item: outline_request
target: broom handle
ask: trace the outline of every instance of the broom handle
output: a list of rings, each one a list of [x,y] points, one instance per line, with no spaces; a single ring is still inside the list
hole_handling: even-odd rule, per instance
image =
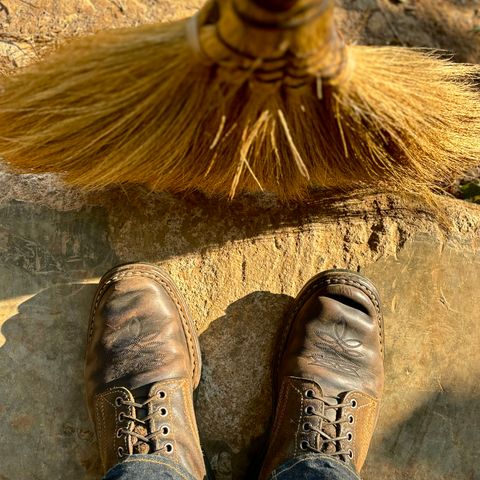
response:
[[[261,8],[268,11],[273,12],[284,12],[289,10],[293,8],[298,1],[296,0],[252,0],[252,2]]]
[[[309,21],[308,19],[313,17],[322,15],[325,11],[333,11],[334,4],[334,0],[233,0],[233,4],[236,9],[248,13],[253,17],[263,17],[273,19],[277,19],[279,22],[285,19],[299,17],[305,17]]]
[[[334,29],[333,23],[333,18],[334,0],[231,0],[231,4],[237,16],[242,20],[244,24],[256,28],[267,30],[297,30],[306,25],[317,25],[322,24],[325,30]]]
[[[269,0],[249,0],[254,4],[263,9],[275,13],[279,13],[288,11],[300,6],[304,7],[309,5],[314,6],[315,4],[330,3],[330,0]]]

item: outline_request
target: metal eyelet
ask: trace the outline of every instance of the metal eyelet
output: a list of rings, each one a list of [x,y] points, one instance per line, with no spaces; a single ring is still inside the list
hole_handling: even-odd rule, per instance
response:
[[[307,405],[309,406],[305,407],[304,411],[306,415],[313,415],[315,414],[315,410],[312,405]]]
[[[170,454],[171,453],[173,452],[173,445],[171,443],[167,443],[166,445],[165,443],[165,448],[166,452]]]
[[[119,422],[123,422],[124,420],[125,414],[124,412],[120,412],[118,416],[118,420]]]
[[[124,456],[124,448],[120,446],[119,448],[118,446],[117,453],[118,457],[121,458]]]
[[[307,422],[303,423],[303,427],[302,425],[304,431],[310,431],[312,426],[311,424],[312,423]]]
[[[166,397],[167,396],[165,391],[158,391],[157,394],[160,399],[165,399]]]
[[[165,425],[161,427],[161,431],[162,435],[168,435],[170,431],[169,427]]]
[[[117,397],[115,400],[115,404],[118,408],[119,407],[123,405],[123,398],[121,397]]]
[[[351,442],[353,440],[353,436],[352,432],[348,432],[347,435],[347,441]]]
[[[351,407],[355,409],[356,408],[358,404],[356,400],[354,399],[352,399],[351,403]]]
[[[121,428],[117,430],[116,434],[117,438],[121,438],[123,434],[122,428]]]
[[[353,415],[349,415],[348,417],[348,421],[351,425],[352,424],[354,423],[354,419]]]
[[[168,414],[168,410],[164,407],[161,407],[159,411],[161,416],[166,416]]]
[[[300,444],[300,449],[306,451],[309,445],[309,443],[307,441],[302,441]]]
[[[305,391],[305,397],[310,399],[313,398],[314,398],[314,391],[311,389],[307,389],[309,390]]]
[[[353,459],[353,452],[350,448],[348,451],[348,455],[350,459]]]

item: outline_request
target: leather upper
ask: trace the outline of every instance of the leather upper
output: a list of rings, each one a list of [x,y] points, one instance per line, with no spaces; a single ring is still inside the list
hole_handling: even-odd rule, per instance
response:
[[[365,459],[378,415],[379,403],[383,390],[384,375],[383,358],[384,354],[383,321],[378,293],[370,281],[356,273],[344,271],[329,271],[316,276],[303,288],[287,316],[286,324],[280,344],[276,375],[276,414],[271,433],[268,452],[265,458],[260,478],[265,479],[284,461],[313,452],[334,455],[350,468],[360,471]]]
[[[323,393],[327,395],[354,390],[361,390],[374,397],[380,397],[383,390],[384,375],[383,358],[383,339],[382,316],[378,307],[372,302],[374,290],[368,291],[367,287],[341,283],[317,284],[313,283],[305,296],[305,301],[297,304],[295,316],[278,372],[278,376],[302,376],[318,382],[322,387]],[[339,280],[344,277],[335,277]]]
[[[194,413],[192,394],[199,381],[201,362],[195,329],[183,299],[168,275],[157,267],[144,264],[134,264],[115,268],[104,276],[100,283],[92,306],[86,356],[85,373],[87,400],[90,414],[95,425],[103,466],[106,471],[131,453],[153,453],[157,455],[166,455],[184,465],[195,478],[204,478],[205,470]]]

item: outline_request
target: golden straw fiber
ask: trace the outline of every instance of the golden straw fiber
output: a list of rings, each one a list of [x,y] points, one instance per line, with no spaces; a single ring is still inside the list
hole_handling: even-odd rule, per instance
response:
[[[0,82],[0,154],[16,172],[58,172],[68,182],[89,191],[117,184],[141,183],[152,189],[178,192],[194,190],[231,197],[240,192],[264,190],[274,192],[283,199],[305,198],[310,187],[330,187],[351,190],[358,187],[382,185],[400,191],[416,192],[430,189],[480,163],[480,94],[475,82],[479,77],[479,66],[454,63],[434,53],[399,47],[346,46],[335,28],[332,0],[220,0],[207,3],[194,18],[172,23],[109,31],[72,41],[50,57]]]

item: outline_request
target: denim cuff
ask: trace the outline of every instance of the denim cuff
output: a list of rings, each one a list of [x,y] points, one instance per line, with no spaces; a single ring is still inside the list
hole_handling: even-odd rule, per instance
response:
[[[174,462],[161,456],[156,456],[155,454],[139,455],[131,455],[124,461],[116,465],[111,469],[107,473],[103,480],[136,480],[140,479],[145,480],[195,480],[181,465]]]
[[[307,455],[301,457],[289,460],[274,470],[268,480],[360,480],[360,478],[354,469],[354,467],[347,464],[330,456],[315,454]]]

